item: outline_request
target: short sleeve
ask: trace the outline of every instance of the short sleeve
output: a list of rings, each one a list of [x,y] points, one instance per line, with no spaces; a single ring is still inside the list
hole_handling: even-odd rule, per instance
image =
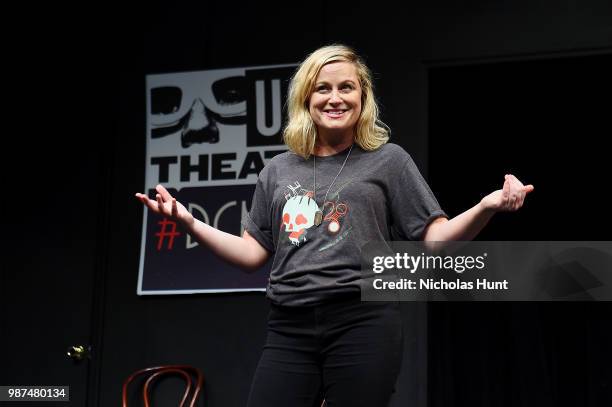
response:
[[[267,250],[271,252],[275,252],[275,247],[273,242],[272,225],[272,208],[273,190],[269,187],[272,183],[269,178],[270,174],[270,168],[265,167],[260,173],[253,197],[251,207],[249,212],[245,212],[242,218],[241,223],[244,229]]]
[[[406,161],[403,167],[392,181],[391,206],[391,214],[393,221],[391,235],[393,239],[414,241],[421,240],[423,232],[430,222],[439,217],[444,217],[448,218],[447,214],[443,211],[433,193],[425,180],[422,176],[411,157],[406,152]]]

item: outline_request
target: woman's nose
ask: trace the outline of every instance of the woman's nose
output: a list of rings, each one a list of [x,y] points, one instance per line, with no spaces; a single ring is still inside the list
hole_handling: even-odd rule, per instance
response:
[[[329,102],[332,103],[338,103],[342,102],[342,99],[340,98],[337,90],[332,90],[330,95],[330,99]]]

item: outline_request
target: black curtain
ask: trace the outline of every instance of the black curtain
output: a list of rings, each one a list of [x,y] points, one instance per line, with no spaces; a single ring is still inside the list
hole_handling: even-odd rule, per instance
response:
[[[536,188],[519,212],[497,214],[477,240],[610,240],[611,223],[605,196],[610,184],[610,155],[606,140],[612,134],[610,73],[612,58],[610,54],[591,54],[518,59],[507,62],[460,61],[429,67],[429,181],[444,209],[454,216],[474,205],[486,194],[501,187],[506,173],[513,173],[526,184],[532,183]],[[612,302],[438,302],[429,304],[429,405],[434,406],[612,406]]]

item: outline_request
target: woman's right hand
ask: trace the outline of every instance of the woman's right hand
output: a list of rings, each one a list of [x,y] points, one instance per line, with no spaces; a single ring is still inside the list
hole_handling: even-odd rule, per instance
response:
[[[194,218],[192,214],[165,189],[162,185],[158,184],[156,187],[156,200],[149,199],[147,195],[140,193],[135,194],[136,198],[146,205],[149,210],[178,222],[187,228],[193,224]]]
[[[212,227],[204,222],[196,221],[190,212],[181,204],[160,184],[155,187],[156,193],[156,200],[149,199],[147,195],[140,193],[135,194],[136,198],[146,205],[149,210],[178,222],[198,243],[209,248],[222,259],[247,270],[255,270],[261,267],[272,254],[267,250],[245,230],[243,237],[237,236]]]

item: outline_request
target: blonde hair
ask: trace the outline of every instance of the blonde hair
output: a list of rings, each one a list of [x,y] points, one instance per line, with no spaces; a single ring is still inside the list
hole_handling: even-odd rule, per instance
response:
[[[353,49],[341,44],[334,44],[319,48],[313,52],[301,63],[290,81],[287,100],[288,121],[283,133],[283,138],[285,143],[291,151],[307,159],[313,153],[317,135],[317,128],[310,115],[309,108],[309,100],[314,88],[316,79],[322,67],[327,64],[340,61],[353,63],[356,68],[362,92],[361,99],[362,106],[360,115],[355,125],[355,142],[365,150],[375,150],[388,141],[389,137],[389,128],[379,118],[379,109],[373,91],[372,77],[369,69]]]

